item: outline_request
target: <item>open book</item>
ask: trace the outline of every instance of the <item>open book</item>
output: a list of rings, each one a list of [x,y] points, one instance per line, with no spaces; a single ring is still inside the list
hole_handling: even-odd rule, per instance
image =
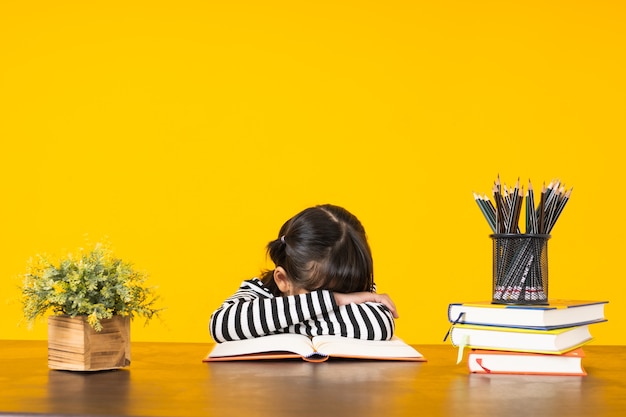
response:
[[[277,334],[256,338],[218,343],[202,361],[206,362],[221,361],[299,358],[312,362],[325,362],[329,357],[340,358],[415,361],[426,361],[423,355],[399,338],[395,337],[388,341],[372,341],[336,336],[318,336],[311,338],[307,336],[298,334]]]

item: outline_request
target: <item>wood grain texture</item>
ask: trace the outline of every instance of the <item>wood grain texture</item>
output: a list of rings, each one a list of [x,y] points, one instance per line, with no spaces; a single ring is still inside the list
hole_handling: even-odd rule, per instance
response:
[[[48,320],[48,365],[50,369],[80,371],[96,371],[122,368],[130,365],[131,356],[130,333],[130,317],[116,316],[110,319],[102,320],[103,329],[97,333],[89,324],[86,316],[71,317],[67,316],[50,316]]]
[[[133,342],[133,362],[130,368],[98,372],[68,372],[48,369],[46,365],[46,341],[0,341],[0,415],[25,416],[61,416],[262,417],[382,417],[475,417],[496,416],[519,417],[623,417],[626,413],[626,346],[587,346],[584,363],[589,376],[483,375],[470,374],[465,363],[456,365],[456,349],[448,345],[420,345],[414,346],[428,358],[428,362],[408,362],[337,360],[320,363],[310,363],[299,360],[202,363],[202,359],[211,348],[212,343],[163,343]]]

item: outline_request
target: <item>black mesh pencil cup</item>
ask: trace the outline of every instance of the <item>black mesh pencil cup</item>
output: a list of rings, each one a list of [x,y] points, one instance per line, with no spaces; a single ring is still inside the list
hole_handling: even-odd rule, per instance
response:
[[[549,234],[492,234],[493,252],[493,289],[492,304],[543,305],[548,305],[548,246]]]

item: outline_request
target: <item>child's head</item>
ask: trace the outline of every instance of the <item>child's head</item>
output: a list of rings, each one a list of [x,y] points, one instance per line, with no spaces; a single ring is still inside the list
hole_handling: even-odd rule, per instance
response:
[[[289,280],[296,288],[306,291],[325,289],[344,293],[373,290],[373,261],[364,228],[358,219],[342,207],[326,204],[305,209],[287,221],[281,228],[277,239],[268,243],[267,252],[277,269],[264,273],[263,283],[276,295],[283,294],[274,278],[277,271],[284,272]]]

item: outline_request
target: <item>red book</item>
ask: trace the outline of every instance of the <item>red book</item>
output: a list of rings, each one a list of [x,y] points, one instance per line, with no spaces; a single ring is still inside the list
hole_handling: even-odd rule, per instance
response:
[[[574,375],[583,376],[587,374],[582,365],[582,361],[584,354],[582,348],[578,348],[560,355],[503,351],[481,350],[471,350],[468,356],[468,367],[471,373],[490,374],[518,374],[541,375]]]

